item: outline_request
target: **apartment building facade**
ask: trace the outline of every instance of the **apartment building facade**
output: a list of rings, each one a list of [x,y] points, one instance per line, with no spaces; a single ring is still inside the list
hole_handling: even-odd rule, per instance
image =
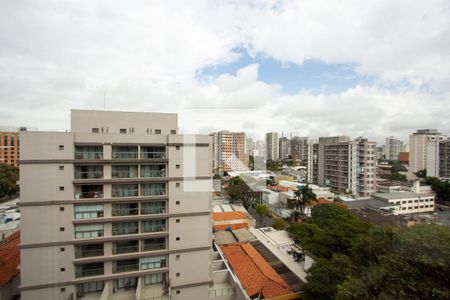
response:
[[[387,137],[385,140],[385,159],[388,160],[398,160],[399,158],[399,153],[404,151],[404,143],[398,139],[397,139],[392,136],[391,137]]]
[[[318,140],[310,139],[308,140],[307,171],[307,182],[309,183],[318,184],[318,170],[319,162],[318,164],[319,152],[319,145]]]
[[[209,188],[211,181],[211,138],[207,135],[177,135],[177,114],[71,110],[71,132],[26,132],[21,135],[22,155],[20,164],[21,202],[21,299],[116,299],[207,299],[211,275],[211,202]]]
[[[274,132],[269,132],[271,133],[266,133],[265,137],[266,157],[267,160],[278,160],[279,156],[279,146],[278,133]]]
[[[435,129],[419,129],[409,137],[409,166],[411,172],[417,172],[426,169],[427,165],[427,146],[430,141],[431,143],[446,140],[447,138]]]
[[[450,140],[440,141],[439,148],[439,177],[447,179],[450,179]]]
[[[289,158],[291,154],[290,147],[290,140],[286,137],[281,137],[279,140],[279,159],[284,160],[282,159],[287,159]]]
[[[291,154],[293,159],[299,161],[306,161],[308,158],[308,150],[309,140],[311,140],[307,137],[303,137],[293,136],[291,140]]]
[[[4,163],[13,166],[17,167],[19,162],[20,154],[20,139],[19,139],[21,131],[25,131],[28,129],[25,127],[0,127],[0,163]]]
[[[376,143],[360,137],[354,140],[346,136],[341,136],[337,137],[323,137],[319,139],[318,154],[318,185],[327,186],[340,193],[351,194],[360,197],[365,197],[369,196],[376,191],[376,170],[377,160]]]
[[[246,137],[244,132],[237,132],[221,131],[211,134],[213,141],[213,146],[214,160],[213,164],[214,172],[218,172],[243,171],[248,169],[248,160],[249,154],[246,153]]]

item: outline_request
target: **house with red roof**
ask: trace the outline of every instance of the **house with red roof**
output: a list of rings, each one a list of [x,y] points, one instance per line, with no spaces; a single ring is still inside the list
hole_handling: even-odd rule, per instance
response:
[[[20,254],[18,246],[20,242],[20,233],[21,232],[17,231],[10,235],[0,242],[0,299],[18,299],[20,293],[18,289],[20,282],[19,266],[20,262]]]

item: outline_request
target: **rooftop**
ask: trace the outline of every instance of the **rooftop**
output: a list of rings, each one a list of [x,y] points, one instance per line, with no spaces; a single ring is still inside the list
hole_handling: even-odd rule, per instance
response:
[[[20,263],[20,255],[18,245],[20,241],[20,233],[21,232],[17,231],[6,238],[5,242],[2,244],[0,244],[0,287],[6,284],[16,276],[19,272],[18,267]]]
[[[352,209],[357,208],[371,207],[376,208],[390,207],[397,206],[397,204],[389,203],[385,201],[378,199],[372,198],[374,199],[359,200],[349,201],[345,202],[345,205]]]
[[[420,194],[412,192],[408,192],[406,191],[405,192],[401,192],[381,193],[375,193],[371,196],[378,198],[389,200],[398,199],[417,198],[421,195]]]
[[[270,265],[258,252],[250,243],[239,243],[235,244],[230,244],[221,246],[223,252],[228,261],[241,282],[245,290],[249,297],[254,297],[260,295],[265,298],[277,297],[292,294],[294,293],[285,281]]]
[[[247,215],[245,212],[239,211],[232,211],[228,212],[213,212],[213,220],[215,221],[232,220],[236,220],[247,219]]]

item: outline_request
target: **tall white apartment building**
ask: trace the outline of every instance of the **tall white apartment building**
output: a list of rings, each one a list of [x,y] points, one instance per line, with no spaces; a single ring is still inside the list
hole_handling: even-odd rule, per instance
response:
[[[286,137],[281,137],[279,140],[279,159],[287,159],[291,155],[290,146],[290,140]]]
[[[410,171],[417,172],[421,170],[426,169],[427,165],[427,146],[428,142],[438,141],[437,142],[447,139],[447,138],[435,129],[421,129],[409,136],[409,163]]]
[[[318,140],[313,139],[309,139],[308,141],[307,154],[307,182],[309,183],[318,184],[318,163],[319,155],[318,151],[319,147]]]
[[[233,171],[243,171],[248,170],[248,155],[245,151],[246,141],[245,132],[237,132],[221,131],[211,134],[213,137],[213,146],[214,160],[213,165],[214,171],[226,172]]]
[[[363,138],[358,138],[352,141],[348,136],[340,136],[338,137],[323,137],[319,139],[318,160],[318,181],[319,185],[330,187],[333,190],[342,193],[351,193],[356,196],[364,197],[369,196],[376,191],[376,168],[377,160],[376,143]]]
[[[211,198],[209,190],[211,183],[211,138],[207,135],[178,135],[177,114],[71,110],[71,132],[21,132],[20,184],[21,188],[21,296],[24,300],[47,299],[207,299],[211,281]]]
[[[388,137],[384,140],[386,141],[385,146],[385,159],[390,160],[398,160],[399,156],[399,153],[404,151],[404,143],[401,141],[391,136],[392,137]]]
[[[266,143],[266,159],[269,160],[278,160],[279,157],[278,150],[279,145],[278,140],[278,133],[274,132],[269,132],[271,133],[266,133],[265,137]]]

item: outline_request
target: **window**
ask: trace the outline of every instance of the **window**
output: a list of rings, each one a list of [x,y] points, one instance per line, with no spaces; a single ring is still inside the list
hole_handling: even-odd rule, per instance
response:
[[[101,224],[93,224],[91,225],[79,225],[75,226],[75,238],[89,238],[102,237],[104,232],[103,225]]]
[[[159,214],[166,213],[166,203],[163,201],[159,201],[153,202],[142,202],[141,205],[141,214]]]
[[[127,130],[125,129],[120,129],[120,133],[122,134],[126,134],[127,132]]]
[[[179,260],[181,256],[178,254],[176,256],[176,260]]]
[[[176,223],[180,223],[180,219],[176,219]]]
[[[155,129],[155,134],[161,134],[161,129]]]
[[[60,292],[65,292],[65,288],[60,288]]]
[[[178,188],[180,187],[180,183],[178,181],[176,184],[177,189]]]
[[[66,209],[64,207],[60,207],[59,209],[60,211],[64,211]]]
[[[138,222],[124,222],[122,223],[112,223],[112,235],[121,235],[132,234],[136,234],[140,231],[139,230]]]
[[[180,237],[176,237],[176,241],[180,241]]]
[[[92,128],[92,133],[99,133],[99,128]]]
[[[64,186],[59,186],[59,191],[64,191]]]
[[[146,275],[144,278],[144,284],[147,285],[151,284],[162,283],[163,281],[163,274],[152,274],[150,275]]]
[[[166,231],[166,225],[165,220],[149,220],[147,221],[142,221],[141,224],[141,228],[142,232],[157,232]]]
[[[176,275],[176,277],[180,277],[181,273],[180,275],[180,272],[177,272]]]
[[[64,170],[64,166],[59,166],[59,170]]]
[[[176,205],[180,205],[180,201],[176,201]]]
[[[60,252],[65,252],[65,248],[63,247],[61,247],[60,250]]]
[[[64,150],[64,145],[59,145],[59,150]]]
[[[65,268],[60,268],[61,273],[62,272],[65,272]]]
[[[180,146],[176,146],[176,148],[175,146],[176,150],[180,150]]]
[[[152,183],[148,184],[142,184],[140,185],[141,191],[141,196],[154,196],[165,195],[166,193],[165,187],[165,183]]]
[[[59,230],[60,232],[64,232],[65,230],[65,228],[64,227],[60,227]]]
[[[113,184],[112,187],[112,197],[134,197],[138,196],[138,184]]]
[[[75,219],[87,219],[98,218],[103,217],[103,209],[104,209],[102,204],[93,204],[91,205],[75,205],[74,209],[75,213]]]
[[[180,294],[180,290],[176,290],[176,294]]]
[[[141,270],[153,269],[157,268],[161,268],[166,267],[166,257],[164,256],[154,256],[152,257],[145,257],[140,259],[140,264]]]
[[[176,169],[180,169],[180,165],[178,163],[176,166]]]
[[[170,133],[172,134],[176,134],[176,130],[171,130]]]
[[[121,216],[134,215],[138,215],[138,203],[113,203],[112,206],[112,216]]]

